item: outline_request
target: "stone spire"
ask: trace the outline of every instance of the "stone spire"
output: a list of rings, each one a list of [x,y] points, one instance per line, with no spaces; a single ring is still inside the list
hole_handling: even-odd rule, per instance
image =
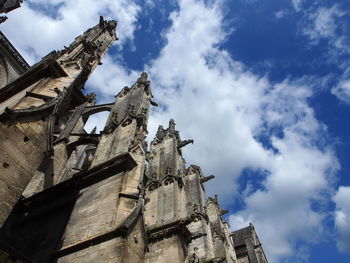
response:
[[[0,203],[0,226],[6,218],[16,202],[30,182],[30,186],[27,190],[29,195],[49,187],[60,181],[60,177],[69,157],[67,149],[68,137],[73,132],[81,132],[83,128],[82,112],[91,101],[90,97],[83,94],[82,90],[87,79],[92,71],[100,62],[102,57],[116,39],[116,21],[106,21],[101,17],[99,23],[76,38],[72,44],[60,51],[53,51],[13,81],[0,89],[0,134],[8,134],[8,139],[0,142],[1,153],[0,158],[10,165],[0,173],[4,175],[8,174],[9,180],[5,182],[0,198],[4,202]],[[20,137],[25,139],[26,145],[14,151],[13,145],[9,144],[8,141],[18,141]],[[16,191],[11,191],[12,185],[16,185]],[[15,162],[11,160],[21,160],[21,162]]]
[[[184,161],[182,155],[181,148],[185,146],[190,143],[193,143],[193,140],[181,140],[179,133],[174,126],[176,125],[174,120],[170,119],[168,128],[164,130],[163,126],[159,126],[155,137],[151,144],[150,165],[149,169],[152,177],[156,177],[161,180],[165,176],[170,173],[172,175],[184,173]]]
[[[150,81],[148,80],[147,73],[143,72],[132,87],[124,87],[118,94],[112,107],[108,118],[98,147],[93,165],[96,165],[102,162],[129,151],[133,148],[140,146],[145,153],[147,150],[147,145],[145,139],[147,133],[147,125],[152,96],[150,88]]]
[[[107,51],[113,41],[117,39],[115,29],[117,22],[113,20],[109,21],[105,21],[102,16],[100,19],[99,24],[89,29],[79,36],[67,47],[63,50],[58,52],[54,52],[48,56],[56,57],[57,61],[68,71],[73,71],[85,70],[84,74],[89,74],[100,62],[102,57]]]

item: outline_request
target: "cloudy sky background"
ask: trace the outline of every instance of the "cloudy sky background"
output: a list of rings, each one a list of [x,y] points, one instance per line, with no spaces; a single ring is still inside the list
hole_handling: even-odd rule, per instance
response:
[[[184,151],[187,163],[200,165],[206,175],[214,174],[217,178],[207,183],[207,195],[218,193],[223,206],[231,211],[227,218],[233,230],[245,226],[250,222],[254,223],[270,263],[283,262],[350,262],[350,123],[350,6],[348,1],[267,0],[197,1],[193,0],[173,1],[150,0],[144,1],[104,0],[31,0],[24,3],[22,7],[8,14],[9,18],[0,28],[31,65],[51,51],[61,49],[89,27],[96,25],[100,15],[117,20],[119,38],[87,84],[87,90],[96,92],[100,103],[113,101],[115,95],[123,86],[132,84],[142,71],[148,71],[155,99],[160,106],[152,111],[149,126],[149,139],[152,139],[159,124],[166,126],[170,118],[174,118],[183,139],[194,139],[195,144],[186,147]],[[96,125],[102,130],[105,115],[101,114],[91,117],[87,130]]]

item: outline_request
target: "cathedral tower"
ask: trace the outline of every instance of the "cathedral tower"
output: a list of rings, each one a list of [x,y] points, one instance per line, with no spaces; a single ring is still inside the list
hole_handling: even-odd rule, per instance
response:
[[[116,21],[106,21],[101,17],[98,25],[88,30],[76,38],[72,44],[61,51],[53,51],[36,64],[29,68],[20,76],[0,89],[0,160],[1,164],[0,169],[1,179],[0,204],[1,248],[16,254],[18,258],[41,258],[42,262],[48,262],[47,255],[40,254],[44,250],[48,251],[56,248],[59,240],[56,240],[63,230],[59,227],[53,231],[53,237],[41,240],[34,252],[32,248],[37,237],[33,236],[25,236],[37,229],[37,236],[43,235],[39,230],[51,231],[49,224],[39,225],[59,216],[51,211],[55,206],[60,205],[58,199],[65,199],[65,207],[60,215],[62,228],[76,197],[77,193],[69,192],[65,198],[61,197],[56,199],[56,204],[50,203],[56,192],[63,185],[60,183],[70,178],[76,173],[83,168],[89,167],[88,160],[96,145],[96,136],[88,135],[82,130],[89,114],[87,108],[94,106],[94,94],[85,95],[81,92],[85,83],[90,74],[100,62],[102,57],[116,38]],[[89,140],[89,146],[81,146],[81,139]],[[33,228],[30,232],[25,224],[32,224]],[[80,163],[71,156],[77,156],[79,152]],[[24,246],[19,248],[14,245],[22,242]],[[43,201],[45,194],[51,197]]]

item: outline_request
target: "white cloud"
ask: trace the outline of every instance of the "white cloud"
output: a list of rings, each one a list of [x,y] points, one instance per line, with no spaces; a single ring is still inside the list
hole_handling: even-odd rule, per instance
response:
[[[300,11],[301,9],[302,3],[303,5],[303,0],[292,0],[292,4],[294,8],[296,11]]]
[[[183,137],[192,137],[195,141],[195,146],[188,146],[187,152],[188,160],[192,162],[199,161],[208,173],[216,173],[219,183],[212,185],[216,191],[227,185],[226,193],[233,190],[233,178],[224,175],[229,173],[237,174],[246,165],[258,166],[266,159],[266,155],[260,143],[256,142],[253,138],[251,127],[258,127],[259,119],[259,103],[255,103],[262,94],[267,81],[263,78],[259,79],[249,73],[241,74],[241,65],[231,60],[228,53],[218,51],[215,46],[224,39],[225,33],[221,27],[222,18],[216,5],[208,7],[199,2],[181,1],[181,12],[175,12],[170,16],[174,23],[166,35],[168,45],[161,51],[161,56],[148,67],[153,79],[154,94],[161,103],[167,105],[167,112],[155,112],[153,119],[156,123],[166,124],[170,117],[174,117],[178,124],[179,130],[183,131]],[[225,156],[224,152],[230,153]],[[156,125],[153,125],[153,132]],[[226,141],[222,141],[224,137]]]
[[[325,38],[337,38],[336,30],[337,28],[337,24],[336,22],[338,18],[344,16],[344,13],[336,4],[329,8],[324,7],[320,7],[313,12],[308,14],[310,23],[308,27],[305,27],[303,33],[309,37],[313,41],[317,43],[320,39]],[[334,40],[334,44],[338,43]]]
[[[102,66],[96,68],[96,69],[89,79],[86,85],[89,91],[98,91],[98,99],[99,103],[106,103],[114,100],[114,96],[125,86],[131,86],[137,79],[140,75],[140,73],[132,70],[128,70],[123,66],[122,59],[115,56],[112,57],[109,53],[102,60]]]
[[[117,42],[120,47],[127,41],[133,40],[133,34],[135,30],[137,17],[140,11],[140,7],[134,3],[126,0],[117,0],[113,1],[105,0],[96,1],[92,0],[78,0],[74,1],[62,0],[53,0],[49,1],[37,0],[36,1],[24,2],[21,8],[16,9],[8,14],[9,18],[4,25],[3,31],[5,34],[30,64],[32,64],[48,53],[55,49],[62,49],[64,45],[68,45],[77,36],[85,31],[89,25],[91,27],[98,23],[99,15],[104,15],[106,19],[114,19],[118,21],[118,37],[121,39]],[[32,4],[39,4],[43,8],[38,8]],[[53,10],[58,16],[52,15]]]
[[[286,10],[280,10],[274,13],[274,14],[277,19],[280,19],[286,16],[287,12]]]
[[[350,196],[350,187],[340,186],[333,200],[336,204],[335,220],[335,224],[339,234],[339,238],[337,242],[338,249],[342,252],[350,252]]]
[[[323,40],[326,44],[327,49],[328,47],[327,55],[319,59],[325,60],[328,63],[337,65],[343,73],[342,75],[338,77],[339,82],[331,89],[331,93],[335,95],[341,101],[345,103],[350,103],[350,88],[349,84],[350,72],[350,64],[348,60],[344,60],[344,56],[350,55],[350,46],[349,48],[350,39],[348,35],[348,30],[347,21],[345,17],[347,14],[337,3],[330,7],[323,7],[311,8],[305,11],[305,15],[307,23],[302,25],[301,32],[309,38],[311,46],[319,44]]]
[[[162,49],[160,56],[147,66],[153,83],[153,91],[160,104],[166,105],[165,110],[155,111],[151,119],[150,128],[152,136],[158,123],[166,125],[169,118],[174,118],[184,138],[194,138],[195,144],[186,148],[184,152],[188,161],[201,165],[206,174],[214,173],[217,178],[206,189],[211,193],[215,192],[227,197],[224,202],[232,202],[232,195],[239,194],[236,182],[245,167],[265,171],[259,180],[262,189],[250,189],[244,200],[246,208],[230,217],[231,226],[237,228],[237,222],[255,223],[271,262],[278,262],[281,258],[292,256],[295,251],[297,241],[312,243],[322,235],[323,212],[312,210],[312,202],[323,202],[325,197],[320,193],[332,190],[328,179],[338,168],[338,163],[331,149],[321,138],[327,134],[324,125],[315,118],[313,110],[308,104],[308,100],[312,95],[312,90],[308,85],[310,81],[306,79],[294,80],[287,80],[279,84],[273,84],[265,77],[257,76],[251,73],[241,64],[233,60],[228,52],[219,48],[220,42],[224,41],[227,34],[231,29],[223,28],[222,2],[204,4],[200,1],[180,1],[180,9],[171,14],[172,25],[165,35],[168,44]],[[262,144],[257,138],[262,135],[266,136],[274,150]]]
[[[350,79],[345,79],[347,80],[342,80],[338,85],[331,90],[332,93],[337,96],[338,99],[346,103],[350,104]]]

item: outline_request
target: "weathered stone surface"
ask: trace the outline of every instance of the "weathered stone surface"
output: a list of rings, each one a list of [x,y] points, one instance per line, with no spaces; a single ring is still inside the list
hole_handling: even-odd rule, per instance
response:
[[[64,113],[75,107],[73,99],[81,93],[79,89],[90,73],[98,64],[101,57],[116,38],[114,29],[107,29],[109,21],[102,26],[98,25],[75,40],[70,48],[46,57],[17,79],[0,90],[2,101],[0,108],[0,137],[0,154],[1,164],[2,192],[0,208],[0,225],[2,224],[33,176],[34,181],[32,186],[33,190],[27,189],[26,195],[30,196],[30,190],[34,193],[60,181],[61,174],[66,164],[68,157],[65,143],[58,144],[53,148],[52,144],[54,139],[54,126],[59,118],[65,118]],[[26,91],[45,96],[54,97],[52,110],[43,111],[42,116],[35,112],[36,109],[44,108],[45,104],[51,103],[41,99],[25,96]],[[47,162],[43,159],[54,154],[53,163],[53,172],[48,175],[49,171],[41,171],[40,166]],[[51,59],[62,73],[58,73],[52,67],[48,67],[45,72],[39,73]],[[11,111],[4,112],[7,107]],[[50,176],[54,177],[47,182]],[[86,57],[87,61],[82,60]],[[11,176],[7,176],[10,172]]]
[[[149,245],[149,251],[150,252],[146,253],[145,263],[151,263],[155,262],[160,263],[169,263],[167,262],[181,263],[185,262],[186,256],[186,251],[182,245],[183,241],[180,236],[171,236],[173,237],[165,238],[158,242]]]

